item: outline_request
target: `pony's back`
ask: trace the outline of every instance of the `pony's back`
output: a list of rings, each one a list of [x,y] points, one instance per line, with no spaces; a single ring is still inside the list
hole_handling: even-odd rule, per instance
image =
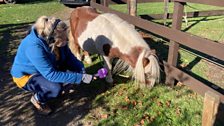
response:
[[[108,13],[103,14],[99,15],[110,21],[113,26],[114,26],[117,33],[121,35],[125,38],[126,41],[127,39],[127,44],[133,45],[134,46],[139,45],[143,46],[147,46],[147,45],[140,35],[136,30],[134,27],[134,25],[132,25],[127,22],[116,15],[114,14]]]
[[[82,34],[79,38],[79,41],[82,42],[86,42],[86,36],[91,36],[92,39],[96,42],[100,40],[100,42],[103,44],[108,43],[113,46],[111,47],[116,47],[120,49],[121,52],[129,52],[131,48],[131,47],[135,47],[137,46],[142,47],[149,48],[147,44],[140,35],[134,28],[133,25],[131,25],[116,15],[115,14],[107,13],[103,13],[105,14],[101,14],[95,18],[95,19],[88,23],[87,28]],[[96,38],[100,36],[102,37],[100,38]],[[81,43],[82,46],[85,43]],[[99,48],[101,47],[96,47]]]

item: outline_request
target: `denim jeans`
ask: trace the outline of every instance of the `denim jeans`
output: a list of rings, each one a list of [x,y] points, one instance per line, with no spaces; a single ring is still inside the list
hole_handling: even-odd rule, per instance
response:
[[[31,77],[27,83],[23,88],[24,89],[28,91],[34,92],[35,93],[35,97],[39,102],[44,103],[53,98],[55,98],[59,96],[61,94],[62,90],[62,83],[57,83],[49,81],[46,79],[40,74],[36,74]]]

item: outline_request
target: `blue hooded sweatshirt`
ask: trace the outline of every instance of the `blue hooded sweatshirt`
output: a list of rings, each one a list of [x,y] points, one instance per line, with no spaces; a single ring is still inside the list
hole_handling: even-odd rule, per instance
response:
[[[30,33],[24,38],[19,46],[18,50],[13,63],[11,71],[11,75],[15,78],[20,78],[26,75],[41,74],[43,77],[52,82],[63,83],[73,83],[80,84],[82,79],[82,74],[77,72],[81,72],[84,68],[84,65],[78,60],[76,58],[71,52],[67,45],[59,48],[60,50],[60,60],[56,62],[56,58],[55,56],[51,51],[51,50],[46,42],[43,38],[39,37],[35,29],[33,28],[32,28]],[[62,65],[67,66],[70,71],[77,71],[75,72],[66,72],[60,71],[57,69],[57,65]]]

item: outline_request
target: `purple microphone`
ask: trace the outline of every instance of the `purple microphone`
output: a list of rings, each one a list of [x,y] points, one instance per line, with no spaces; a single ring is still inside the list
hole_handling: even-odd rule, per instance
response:
[[[108,70],[106,68],[102,68],[98,70],[97,74],[93,75],[96,77],[102,78],[101,79],[106,77],[108,73]]]

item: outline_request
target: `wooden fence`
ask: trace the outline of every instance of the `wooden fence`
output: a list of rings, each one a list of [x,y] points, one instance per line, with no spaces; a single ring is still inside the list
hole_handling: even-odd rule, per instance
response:
[[[101,4],[96,3],[96,0],[92,0],[90,4],[93,7],[103,12],[107,12],[114,13],[130,23],[149,32],[167,39],[170,40],[168,57],[168,61],[163,61],[164,66],[166,75],[166,83],[173,86],[175,80],[181,82],[189,87],[194,91],[205,97],[206,92],[211,92],[220,99],[221,102],[224,103],[224,90],[216,86],[216,88],[210,85],[216,85],[209,82],[210,83],[205,83],[193,77],[187,73],[180,69],[176,68],[178,57],[178,52],[180,44],[185,46],[191,49],[196,50],[213,58],[214,62],[219,61],[224,61],[224,44],[218,43],[211,40],[206,39],[181,31],[182,19],[184,15],[184,6],[188,3],[196,3],[224,7],[224,0],[136,0],[119,0],[105,0],[101,1]],[[172,26],[171,28],[151,22],[147,20],[140,18],[144,15],[136,16],[136,11],[137,3],[141,3],[144,2],[174,2],[174,10],[173,14],[165,13],[166,18],[172,18]],[[219,15],[224,15],[224,10],[215,10],[211,11],[191,12],[187,13],[188,17],[208,16]],[[110,5],[115,3],[123,3],[123,4],[127,3],[127,7],[129,10],[129,14],[122,13],[118,11],[108,8],[109,3]],[[147,15],[153,19],[160,19],[164,18],[164,14],[159,14],[155,15]],[[206,120],[204,116],[203,114],[203,119]]]
[[[202,82],[191,76],[185,72],[177,68],[176,69],[179,46],[181,44],[190,48],[196,50],[214,58],[218,60],[224,61],[224,45],[220,43],[215,42],[211,40],[206,39],[181,31],[182,18],[184,11],[184,6],[186,2],[198,3],[212,5],[220,6],[224,6],[224,1],[218,0],[212,0],[214,1],[206,0],[173,0],[174,4],[174,12],[172,15],[172,29],[165,26],[154,23],[136,16],[130,16],[129,14],[125,14],[115,10],[108,8],[109,3],[113,3],[107,0],[103,0],[102,4],[99,4],[94,1],[91,2],[91,6],[100,10],[100,11],[114,13],[130,23],[138,27],[157,35],[161,36],[170,40],[169,52],[168,57],[168,61],[163,61],[165,69],[166,75],[166,83],[173,85],[174,79],[183,83],[188,86],[193,90],[203,96],[205,95],[205,92],[209,91],[213,92],[218,95],[224,104],[224,93],[223,89],[217,87],[214,89],[203,82]],[[161,2],[164,0],[138,0],[138,2]],[[223,10],[218,11],[219,14],[222,14]],[[120,0],[125,3],[126,3],[126,0]],[[218,15],[216,13],[212,12],[213,15]]]

